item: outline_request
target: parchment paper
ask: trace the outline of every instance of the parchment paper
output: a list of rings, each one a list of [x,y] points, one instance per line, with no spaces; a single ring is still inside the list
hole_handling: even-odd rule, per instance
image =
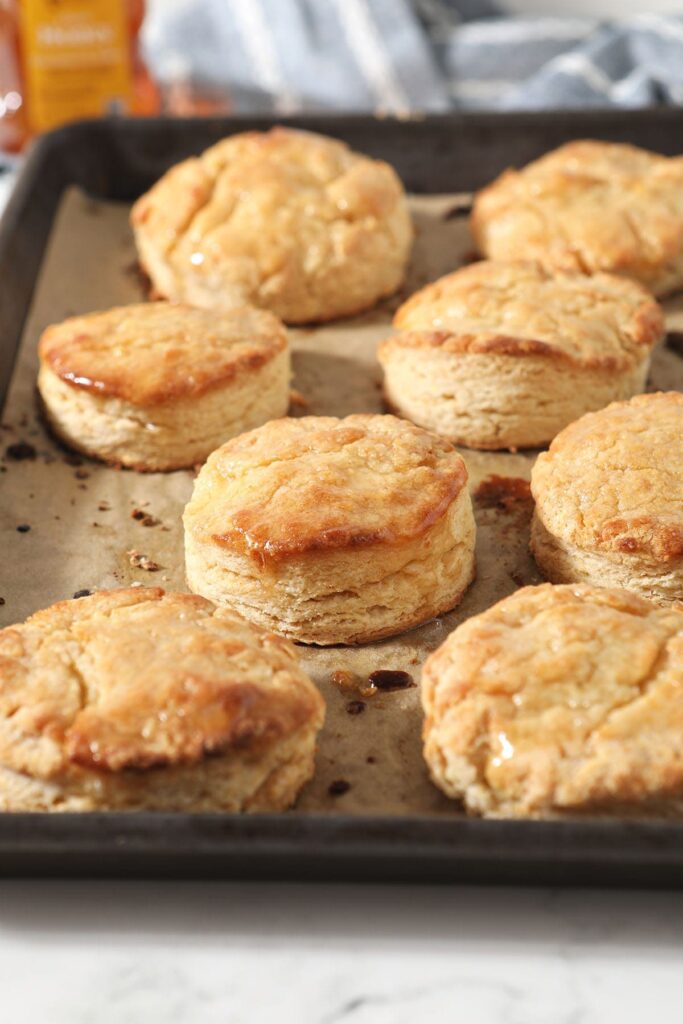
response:
[[[63,200],[39,277],[3,419],[0,472],[0,626],[21,620],[36,610],[85,589],[90,591],[139,583],[185,590],[181,512],[192,490],[193,473],[147,474],[113,470],[88,459],[75,459],[49,437],[40,420],[35,402],[36,344],[44,327],[67,316],[146,299],[145,286],[137,271],[126,205],[95,201],[72,189]],[[421,757],[419,687],[368,696],[341,692],[329,677],[339,669],[355,673],[362,681],[375,669],[406,670],[418,684],[421,663],[458,623],[520,587],[540,579],[527,551],[530,502],[493,494],[476,497],[477,485],[490,474],[528,479],[535,453],[505,454],[463,451],[476,501],[478,576],[458,610],[400,637],[358,648],[300,648],[304,665],[322,689],[328,708],[314,781],[305,789],[294,813],[313,811],[402,814],[462,814],[458,805],[446,800],[430,783]],[[460,196],[412,198],[411,202],[418,233],[408,280],[401,293],[362,316],[314,329],[293,329],[294,387],[307,401],[292,413],[342,415],[362,411],[383,411],[375,345],[390,332],[394,308],[416,288],[464,263],[472,249]],[[673,343],[655,352],[650,389],[683,389],[683,359]],[[6,449],[23,440],[36,448],[36,458],[13,459]],[[137,551],[161,566],[153,573],[130,565],[129,551]],[[670,304],[672,330],[683,329],[683,299]],[[130,515],[136,508],[160,521],[151,527]],[[332,783],[349,783],[344,793],[329,792]]]

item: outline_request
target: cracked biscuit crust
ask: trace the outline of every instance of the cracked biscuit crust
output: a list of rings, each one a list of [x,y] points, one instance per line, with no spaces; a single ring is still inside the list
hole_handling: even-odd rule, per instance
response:
[[[384,390],[389,405],[416,423],[461,444],[477,448],[517,448],[544,445],[571,421],[616,399],[629,397],[644,387],[652,347],[664,334],[664,318],[658,303],[639,284],[611,275],[548,274],[538,263],[483,261],[450,274],[418,292],[397,311],[395,325],[401,332],[381,343],[378,354],[385,373]]]
[[[456,605],[474,573],[474,524],[464,462],[447,442],[392,416],[356,415],[345,418],[311,417],[275,421],[234,440],[212,454],[196,480],[193,496],[184,513],[187,576],[191,588],[215,601],[230,603],[246,616],[297,639],[313,643],[359,642],[401,631]]]
[[[683,704],[680,693],[683,677],[683,608],[660,609],[624,591],[546,584],[521,590],[459,626],[425,664],[422,685],[425,755],[434,782],[450,797],[462,799],[470,812],[492,816],[543,816],[572,811],[673,805],[683,792]]]
[[[532,491],[536,504],[531,546],[542,570],[555,582],[583,581],[596,583],[617,582],[656,600],[681,600],[683,593],[683,393],[665,392],[638,396],[627,402],[615,403],[570,425],[555,439],[548,452],[540,454],[532,470]]]
[[[276,808],[288,806],[311,773],[315,736],[323,721],[323,702],[316,688],[299,667],[296,653],[289,643],[252,625],[230,610],[218,609],[202,598],[150,588],[129,588],[58,603],[0,632],[0,807],[7,809],[248,809],[259,804],[258,792],[267,784]]]
[[[392,416],[357,414],[341,420],[331,417],[307,417],[274,421],[233,440],[211,455],[197,480],[191,502],[185,512],[185,524],[195,534],[222,546],[275,561],[297,554],[343,548],[357,549],[380,543],[398,543],[417,538],[437,522],[466,487],[467,473],[463,460],[448,443]]]
[[[520,170],[509,169],[476,196],[470,227],[481,254],[494,259],[536,259],[551,269],[591,274],[610,270],[641,282],[657,294],[662,296],[683,286],[683,157],[668,158],[628,145],[585,140],[568,143]]]
[[[225,309],[248,302],[271,310],[290,323],[325,320],[358,312],[395,291],[402,282],[412,240],[412,227],[402,186],[391,166],[352,152],[341,142],[311,133],[280,128],[263,133],[249,132],[226,138],[200,156],[175,166],[133,206],[131,217],[140,259],[158,292],[165,297],[199,306]]]

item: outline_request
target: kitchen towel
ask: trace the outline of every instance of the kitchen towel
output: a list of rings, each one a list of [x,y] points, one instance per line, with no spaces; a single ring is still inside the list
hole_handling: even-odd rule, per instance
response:
[[[268,111],[282,114],[331,109],[382,111],[397,114],[454,109],[524,109],[620,106],[631,107],[683,103],[683,18],[645,14],[609,22],[573,17],[505,17],[487,0],[159,0],[150,4],[144,38],[148,59],[157,76],[166,83],[180,77],[194,84],[224,91],[236,112]]]

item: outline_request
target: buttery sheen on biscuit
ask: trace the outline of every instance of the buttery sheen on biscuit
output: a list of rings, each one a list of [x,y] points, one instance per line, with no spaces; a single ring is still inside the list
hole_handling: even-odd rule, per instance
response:
[[[669,158],[629,145],[587,140],[567,143],[520,170],[509,169],[476,196],[471,221],[472,234],[482,255],[495,259],[535,259],[550,269],[591,274],[601,271],[613,272],[639,281],[659,296],[683,287],[683,157]]]
[[[676,391],[643,395],[582,417],[559,434],[546,453],[541,453],[532,470],[531,487],[535,503],[531,549],[542,572],[553,582],[582,582],[627,588],[658,603],[683,601],[683,394]]]
[[[226,138],[201,155],[174,166],[133,208],[131,218],[140,259],[158,294],[170,299],[222,310],[249,303],[270,309],[287,322],[323,321],[364,310],[392,293],[401,285],[412,241],[412,227],[401,182],[388,164],[354,153],[342,142],[312,133],[276,127],[268,132],[251,131]]]
[[[249,619],[299,641],[323,645],[366,642],[406,630],[456,606],[473,577],[475,529],[464,461],[447,442],[393,416],[353,415],[346,418],[310,417],[275,421],[229,442],[212,454],[196,479],[193,495],[184,512],[186,571],[190,588],[218,603],[231,605]]]
[[[683,795],[683,609],[661,609],[625,591],[546,584],[522,589],[459,626],[425,664],[422,680],[422,699],[425,712],[424,753],[434,783],[449,796],[463,801],[469,812],[489,816],[549,816],[578,811],[661,812],[674,810]]]
[[[324,703],[316,687],[299,666],[296,651],[290,643],[251,624],[229,609],[217,609],[202,598],[150,588],[129,588],[58,603],[31,616],[24,623],[0,630],[0,811],[162,810],[167,811],[276,811],[290,807],[302,785],[312,776],[316,736],[324,718]]]
[[[384,370],[384,391],[389,405],[412,421],[467,447],[490,449],[529,447],[545,445],[566,425],[583,414],[644,390],[652,346],[664,335],[664,317],[658,304],[641,285],[612,275],[598,274],[590,278],[574,273],[549,274],[538,263],[482,261],[447,275],[413,295],[397,312],[394,323],[401,332],[381,343],[378,356]]]
[[[146,471],[179,469],[201,462],[225,440],[286,412],[289,404],[290,356],[285,329],[273,314],[247,307],[220,314],[187,306],[158,302],[119,307],[103,312],[74,317],[46,329],[39,343],[40,367],[38,385],[46,417],[55,434],[74,449],[107,462]]]

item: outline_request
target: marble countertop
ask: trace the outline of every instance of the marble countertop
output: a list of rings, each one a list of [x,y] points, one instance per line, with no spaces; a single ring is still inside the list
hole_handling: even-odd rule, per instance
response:
[[[642,1024],[654,1018],[661,1024],[683,1020],[683,893],[605,892],[538,889],[371,887],[265,884],[1,881],[0,886],[0,965],[1,1019],[16,1024],[326,1024],[441,1024]]]

